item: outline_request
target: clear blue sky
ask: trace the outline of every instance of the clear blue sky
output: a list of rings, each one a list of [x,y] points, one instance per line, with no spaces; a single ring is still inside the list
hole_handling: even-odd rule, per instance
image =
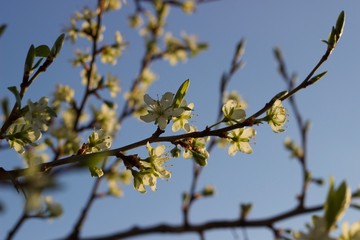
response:
[[[328,70],[328,75],[317,84],[296,95],[304,119],[310,119],[312,124],[309,137],[309,167],[315,177],[322,177],[326,180],[333,175],[337,183],[346,178],[353,191],[360,181],[358,170],[360,166],[359,137],[360,102],[359,97],[360,10],[360,3],[356,1],[258,1],[218,0],[209,4],[201,5],[193,15],[187,16],[175,8],[170,14],[168,29],[178,36],[183,31],[197,35],[199,39],[209,43],[210,49],[184,64],[173,67],[164,62],[154,64],[153,68],[159,76],[159,80],[150,88],[150,95],[162,94],[167,91],[175,91],[185,79],[190,78],[191,84],[187,99],[196,105],[194,122],[200,129],[212,124],[216,117],[218,104],[218,82],[223,71],[228,69],[235,45],[242,37],[248,41],[244,58],[246,65],[234,78],[228,89],[237,89],[249,103],[248,116],[259,109],[275,94],[286,88],[277,72],[272,50],[276,45],[282,49],[289,71],[298,73],[300,80],[304,78],[324,53],[326,46],[321,40],[326,39],[340,12],[344,9],[347,17],[343,37],[330,59],[319,71]],[[239,153],[234,157],[227,156],[226,151],[214,150],[208,164],[201,177],[199,187],[209,184],[215,184],[217,195],[194,204],[191,220],[198,223],[213,219],[234,219],[238,216],[240,203],[251,202],[255,205],[250,217],[255,218],[265,217],[287,210],[296,204],[295,195],[300,191],[301,175],[298,163],[288,157],[289,153],[283,150],[283,141],[287,135],[298,141],[297,126],[291,115],[285,133],[275,135],[267,125],[257,127],[256,143],[253,147],[254,153],[248,156]],[[13,85],[18,85],[21,80],[25,55],[30,45],[52,44],[63,28],[68,26],[70,16],[85,5],[95,6],[96,0],[60,1],[35,0],[31,1],[5,1],[0,9],[0,23],[9,24],[6,32],[0,39],[0,71],[1,75],[0,96],[10,95],[6,88]],[[131,186],[124,186],[125,195],[122,199],[109,198],[96,202],[83,231],[84,236],[114,232],[134,225],[147,226],[162,222],[181,223],[181,193],[189,189],[192,169],[192,162],[176,158],[170,167],[173,174],[171,180],[159,182],[157,192],[149,192],[145,195],[137,193]],[[63,204],[65,213],[61,218],[52,222],[36,220],[27,222],[16,236],[17,239],[51,239],[68,234],[88,196],[93,181],[87,172],[65,175],[61,180],[65,189],[54,193],[54,198]],[[139,58],[142,53],[142,42],[137,32],[128,28],[126,18],[134,9],[132,0],[128,0],[121,10],[104,18],[106,29],[105,38],[112,38],[114,30],[120,30],[126,40],[131,43],[115,67],[102,69],[104,75],[109,71],[121,78],[124,91],[136,75],[139,68]],[[69,61],[75,48],[67,41],[60,56],[49,70],[38,79],[25,98],[38,99],[45,94],[49,96],[58,82],[73,85],[79,98],[82,94],[78,69],[72,68]],[[4,237],[17,219],[22,209],[22,198],[12,189],[0,189],[0,200],[5,204],[6,212],[0,215],[0,238]],[[153,130],[142,123],[127,120],[123,125],[121,137],[114,142],[114,148],[147,137]],[[323,187],[310,186],[308,204],[322,203],[326,196],[327,184]],[[206,240],[234,239],[233,234],[230,230],[206,232]],[[1,158],[1,166],[9,167],[21,165],[17,155],[5,152]],[[266,229],[248,229],[249,239],[272,239],[272,234]],[[310,220],[310,215],[280,223],[275,226],[304,228],[304,223]],[[163,235],[133,239],[198,239],[198,235]],[[352,221],[359,220],[358,212],[351,212],[345,217]]]

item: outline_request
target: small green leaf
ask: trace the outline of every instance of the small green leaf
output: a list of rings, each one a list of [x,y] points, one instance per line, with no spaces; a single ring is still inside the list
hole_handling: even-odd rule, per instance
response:
[[[103,170],[100,168],[95,166],[91,166],[90,168],[89,166],[89,170],[90,172],[92,177],[96,177],[99,178],[103,176],[104,174]]]
[[[288,91],[282,91],[277,94],[272,98],[271,102],[275,102],[276,100],[281,99],[281,98],[286,96],[288,93]]]
[[[332,29],[330,33],[327,41],[323,40],[328,46],[328,50],[333,50],[336,46],[339,40],[342,35],[345,23],[345,14],[343,10],[339,15],[337,19],[336,25],[332,27]]]
[[[28,51],[26,58],[24,69],[24,73],[25,75],[29,75],[30,73],[31,72],[35,57],[35,49],[34,45],[31,45]]]
[[[343,215],[345,211],[349,206],[351,201],[351,192],[345,181],[344,180],[336,190],[334,187],[334,181],[332,178],[330,181],[330,187],[325,205],[324,212],[325,210],[325,218],[328,231],[330,231],[335,227],[337,222]]]
[[[53,108],[49,107],[46,108],[47,112],[48,113],[49,113],[51,117],[57,117],[57,113],[56,112]]]
[[[207,164],[207,156],[206,156],[203,154],[193,150],[190,150],[196,163],[203,167],[204,166],[208,165]]]
[[[1,37],[5,30],[7,26],[6,24],[2,24],[1,26],[0,24],[0,37]]]
[[[335,29],[338,36],[338,40],[340,38],[343,32],[344,27],[345,23],[345,12],[343,11],[339,14],[336,24]]]
[[[21,99],[20,94],[16,86],[12,86],[7,88],[14,94],[16,101],[16,103],[20,109],[21,107]]]
[[[179,107],[183,100],[187,92],[189,87],[190,81],[188,78],[187,80],[183,82],[181,86],[179,88],[174,98],[173,105],[175,108]]]
[[[33,71],[35,69],[40,65],[44,58],[40,58],[35,64],[32,69]]]
[[[41,45],[35,48],[35,53],[37,57],[46,57],[48,56],[50,52],[50,48],[46,45]]]
[[[113,109],[115,107],[115,103],[112,101],[104,100],[104,102],[103,100],[104,104],[106,104],[109,108]]]
[[[202,191],[201,194],[202,192],[202,196],[206,197],[213,196],[215,193],[215,189],[213,185],[206,185]]]
[[[5,98],[3,98],[1,102],[2,111],[5,117],[7,118],[9,115],[9,102],[7,97]]]
[[[236,65],[237,61],[238,63],[244,53],[245,49],[245,40],[243,39],[241,39],[238,43],[236,47],[236,49],[234,57],[232,61],[232,65]]]
[[[252,203],[245,203],[247,204],[242,204],[240,205],[241,211],[241,215],[240,213],[241,219],[245,219],[250,213],[252,209]]]
[[[321,78],[327,74],[327,71],[325,71],[315,76],[308,81],[309,85],[313,84],[320,80]]]
[[[53,58],[52,59],[56,58],[60,51],[62,47],[64,42],[65,35],[64,33],[60,35],[56,40],[54,44],[51,49],[49,57]]]

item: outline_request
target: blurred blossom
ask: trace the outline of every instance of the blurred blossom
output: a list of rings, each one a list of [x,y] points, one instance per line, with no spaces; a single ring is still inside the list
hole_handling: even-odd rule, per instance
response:
[[[48,106],[48,98],[44,97],[42,97],[39,101],[34,103],[30,100],[28,100],[28,108],[29,108],[24,117],[25,121],[30,123],[34,129],[38,129],[42,131],[47,131],[48,129],[48,124],[51,119],[54,115],[54,111],[49,107]]]
[[[223,100],[223,103],[225,103],[229,100],[235,100],[237,103],[239,108],[246,110],[248,106],[248,104],[239,94],[236,90],[229,92],[225,92]]]
[[[112,134],[121,127],[117,120],[116,105],[113,109],[108,106],[109,105],[103,104],[100,109],[93,109],[94,119],[96,123],[96,127],[97,126],[102,129],[108,134]]]
[[[93,65],[92,72],[90,78],[90,83],[89,85],[91,89],[93,89],[97,88],[99,83],[101,79],[101,76],[97,73],[97,69],[96,65]],[[81,69],[80,75],[82,80],[82,84],[85,85],[89,84],[88,83],[88,75],[87,77],[88,71],[84,69],[82,71]]]
[[[186,14],[190,14],[194,12],[196,8],[196,3],[192,0],[185,0],[182,4],[182,9]]]
[[[108,73],[106,81],[105,86],[109,89],[111,97],[115,98],[117,95],[121,90],[120,85],[119,87],[120,82],[118,78],[110,73]]]

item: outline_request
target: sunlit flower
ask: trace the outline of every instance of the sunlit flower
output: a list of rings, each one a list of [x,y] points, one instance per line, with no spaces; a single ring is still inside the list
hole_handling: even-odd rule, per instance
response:
[[[228,140],[229,140],[231,145],[228,150],[228,154],[233,156],[239,151],[248,154],[252,153],[252,149],[249,143],[250,139],[256,136],[256,130],[253,128],[240,128],[234,130],[230,132],[228,136]]]
[[[287,119],[287,110],[283,106],[281,100],[276,100],[273,105],[267,112],[267,116],[266,118],[273,131],[279,133],[277,132],[282,132],[284,131],[283,127]]]
[[[95,152],[106,150],[110,148],[112,143],[112,138],[102,129],[99,130],[91,132],[93,133],[89,136],[88,140],[89,148],[88,152],[92,153]]]
[[[185,106],[190,110],[185,110],[181,115],[177,117],[173,117],[173,121],[172,130],[174,132],[180,131],[178,130],[183,129],[187,132],[190,132],[190,126],[188,122],[188,119],[191,118],[191,113],[194,108],[194,104],[192,103],[186,106],[186,102],[185,101]]]
[[[149,155],[149,157],[140,161],[142,167],[139,173],[138,171],[132,170],[132,174],[134,178],[134,188],[140,192],[145,193],[146,191],[145,186],[150,186],[153,192],[156,190],[156,186],[157,178],[171,178],[171,173],[162,165],[170,158],[165,155],[165,145],[160,145],[154,148],[147,142],[147,148]]]
[[[145,168],[147,167],[151,167],[154,171],[155,176],[161,178],[170,178],[171,176],[171,172],[170,172],[163,167],[163,165],[169,158],[168,156],[164,155],[165,153],[165,147],[164,145],[160,145],[155,148],[153,148],[148,142],[146,146],[146,147],[149,154],[148,162],[144,161],[141,161],[141,163]]]
[[[163,131],[165,129],[168,123],[169,119],[173,118],[171,117],[176,117],[183,113],[184,109],[180,108],[173,108],[173,100],[174,94],[170,92],[166,92],[162,97],[160,101],[152,99],[147,93],[144,97],[144,101],[148,106],[151,109],[148,109],[148,114],[143,116],[140,116],[141,119],[146,122],[150,122],[155,121],[155,124],[158,124],[159,128]]]
[[[6,138],[9,143],[11,148],[15,148],[13,149],[22,155],[25,151],[25,150],[24,146],[35,143],[37,141],[42,137],[42,132],[38,129],[34,129],[31,124],[26,124],[24,120],[20,119],[14,123],[8,128]]]
[[[222,111],[224,115],[224,121],[227,122],[234,122],[239,123],[244,121],[246,116],[246,114],[244,110],[239,107],[237,102],[233,100],[228,100],[222,108]]]

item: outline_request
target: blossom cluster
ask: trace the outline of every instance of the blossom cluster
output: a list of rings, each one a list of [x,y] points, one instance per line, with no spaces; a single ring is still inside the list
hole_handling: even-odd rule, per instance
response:
[[[5,137],[9,143],[11,148],[15,148],[13,149],[22,155],[25,151],[25,147],[28,145],[34,145],[42,136],[42,132],[47,131],[48,129],[48,125],[52,118],[56,116],[55,112],[52,108],[48,106],[48,98],[43,97],[37,102],[28,101],[28,105],[22,109],[23,116],[19,118],[9,126]]]

